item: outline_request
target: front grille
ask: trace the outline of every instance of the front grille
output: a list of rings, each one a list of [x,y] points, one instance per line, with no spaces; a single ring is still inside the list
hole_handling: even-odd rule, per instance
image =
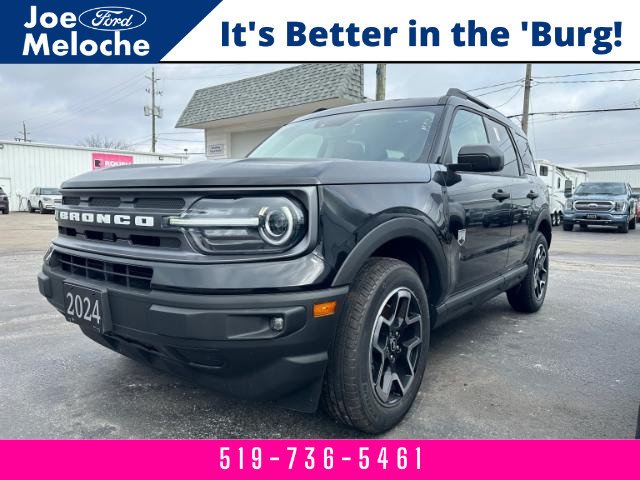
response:
[[[57,266],[63,271],[67,272],[73,275],[101,282],[111,283],[131,288],[150,290],[153,273],[153,268],[98,260],[59,252],[54,252],[52,259],[52,266]]]
[[[121,201],[119,197],[93,197],[89,199],[89,206],[96,207],[116,207],[120,206]]]
[[[577,201],[573,204],[575,209],[580,211],[601,212],[607,212],[613,209],[614,205],[614,202],[608,201]]]
[[[175,209],[175,210],[183,208],[185,205],[184,199],[180,198],[137,198],[134,203],[134,207],[139,208],[168,209]]]
[[[62,203],[65,205],[79,205],[80,203],[80,197],[76,197],[64,196],[62,199]]]

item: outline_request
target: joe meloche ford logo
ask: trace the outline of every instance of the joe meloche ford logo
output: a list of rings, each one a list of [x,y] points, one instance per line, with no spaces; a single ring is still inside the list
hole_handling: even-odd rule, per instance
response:
[[[31,6],[29,21],[24,24],[24,28],[31,29],[38,26],[47,29],[52,29],[59,26],[70,30],[70,35],[65,38],[49,39],[48,33],[41,33],[36,40],[33,33],[26,33],[23,51],[23,55],[52,55],[61,56],[72,55],[92,56],[99,52],[105,56],[128,56],[132,55],[143,56],[149,54],[149,43],[142,39],[133,42],[120,38],[120,31],[131,30],[140,26],[146,22],[146,16],[140,11],[126,7],[101,7],[90,9],[82,13],[77,17],[73,12],[65,12],[59,16],[52,12],[45,12],[39,15],[36,6]],[[105,31],[113,31],[113,39],[108,39],[98,42],[88,39],[78,43],[76,27],[78,23],[90,29]]]

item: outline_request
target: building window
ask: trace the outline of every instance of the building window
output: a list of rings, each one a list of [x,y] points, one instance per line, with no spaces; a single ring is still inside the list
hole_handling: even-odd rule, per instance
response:
[[[548,176],[548,167],[546,166],[540,166],[540,176]]]

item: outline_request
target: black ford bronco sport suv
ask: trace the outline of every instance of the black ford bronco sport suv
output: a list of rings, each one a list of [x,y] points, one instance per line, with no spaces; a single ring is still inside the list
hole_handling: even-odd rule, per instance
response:
[[[504,291],[516,311],[535,312],[542,306],[548,285],[551,226],[546,188],[537,177],[527,140],[519,128],[486,104],[454,88],[443,97],[366,103],[313,113],[282,127],[244,159],[175,165],[143,165],[112,168],[80,175],[62,184],[63,203],[55,210],[60,233],[46,254],[38,281],[41,294],[88,337],[122,354],[181,375],[230,395],[274,401],[300,411],[314,412],[320,400],[336,419],[367,432],[381,432],[399,423],[414,401],[424,374],[431,330]]]

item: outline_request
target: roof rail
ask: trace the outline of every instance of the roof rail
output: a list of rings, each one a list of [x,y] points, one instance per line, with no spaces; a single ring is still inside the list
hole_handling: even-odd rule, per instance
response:
[[[474,97],[463,91],[457,88],[451,88],[447,90],[446,96],[453,96],[457,97],[462,98],[475,103],[483,107],[488,109],[492,109],[492,107],[478,98]]]

